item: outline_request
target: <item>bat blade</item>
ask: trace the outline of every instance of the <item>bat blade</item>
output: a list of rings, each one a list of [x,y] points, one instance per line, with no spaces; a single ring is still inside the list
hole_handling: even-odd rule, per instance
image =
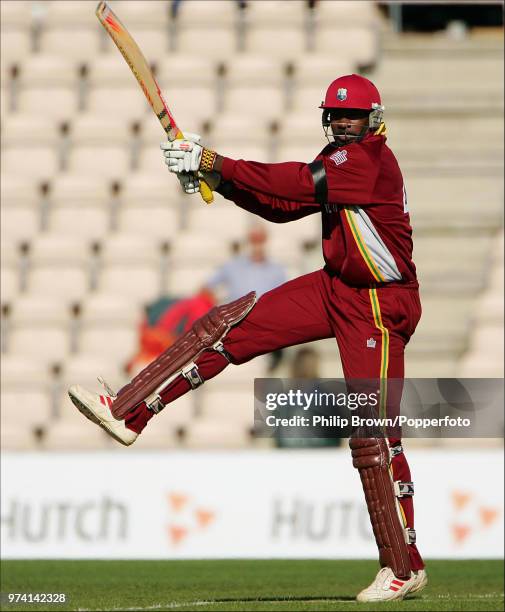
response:
[[[131,70],[164,129],[169,140],[174,140],[183,136],[161,93],[160,89],[146,59],[135,41],[107,3],[102,1],[97,5],[96,14],[97,18],[115,43]]]
[[[142,52],[133,38],[106,2],[102,1],[98,4],[96,11],[97,18],[115,43],[134,75],[162,126],[167,136],[170,141],[184,138],[183,134],[177,125],[162,95],[157,82]],[[202,197],[207,204],[212,203],[213,198],[212,190],[206,182],[200,179],[200,192]]]

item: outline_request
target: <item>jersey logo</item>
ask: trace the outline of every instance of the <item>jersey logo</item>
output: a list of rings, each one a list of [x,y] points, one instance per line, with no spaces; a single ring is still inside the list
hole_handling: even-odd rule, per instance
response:
[[[339,150],[334,153],[330,156],[330,160],[331,158],[337,166],[342,164],[346,162],[347,160],[347,150],[343,149],[345,150]]]

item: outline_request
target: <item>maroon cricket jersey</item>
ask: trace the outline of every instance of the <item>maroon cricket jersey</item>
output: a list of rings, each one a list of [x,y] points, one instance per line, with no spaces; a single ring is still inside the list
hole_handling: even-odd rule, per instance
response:
[[[321,205],[316,196],[313,176],[308,164],[297,162],[270,164],[224,158],[221,174],[229,188],[220,190],[224,196],[243,208],[273,222],[289,222],[320,211],[322,215],[322,247],[327,269],[340,277],[342,281],[350,285],[364,286],[391,282],[417,286],[416,271],[412,258],[412,234],[403,179],[397,160],[387,144],[385,136],[369,134],[360,142],[337,148],[327,145],[315,159],[323,162],[327,181],[327,202]]]

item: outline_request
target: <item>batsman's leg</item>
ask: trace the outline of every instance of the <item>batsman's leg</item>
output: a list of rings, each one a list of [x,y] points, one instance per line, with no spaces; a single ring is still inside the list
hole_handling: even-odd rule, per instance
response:
[[[256,305],[255,294],[249,294],[229,304],[214,308],[195,323],[192,329],[178,340],[115,395],[110,392],[106,397],[90,393],[78,386],[71,387],[69,394],[73,402],[84,415],[101,426],[117,440],[126,445],[131,444],[153,415],[188,391],[196,388],[219,373],[230,363],[237,365],[245,362],[256,356],[289,346],[333,336],[324,305],[328,279],[322,270],[292,280],[263,295]]]
[[[400,599],[424,587],[427,581],[424,564],[415,543],[413,500],[414,487],[400,440],[384,437],[362,437],[358,434],[350,440],[353,464],[359,472],[374,534],[379,551],[380,570],[372,584],[358,595],[358,601],[382,601]],[[359,379],[376,380],[380,389],[380,402],[381,416],[387,416],[387,411],[392,409],[398,412],[404,371],[404,348],[419,319],[416,297],[408,290],[388,288],[376,289],[352,289],[334,281],[335,303],[334,326],[346,379],[356,384]],[[343,309],[346,317],[338,316]],[[398,296],[398,291],[407,292]]]

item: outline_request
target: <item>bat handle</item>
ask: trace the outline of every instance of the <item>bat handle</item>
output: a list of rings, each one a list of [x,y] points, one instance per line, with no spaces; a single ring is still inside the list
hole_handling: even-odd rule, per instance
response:
[[[211,204],[214,200],[212,191],[208,184],[204,181],[205,180],[200,179],[200,193],[202,198],[206,203],[207,204]]]

